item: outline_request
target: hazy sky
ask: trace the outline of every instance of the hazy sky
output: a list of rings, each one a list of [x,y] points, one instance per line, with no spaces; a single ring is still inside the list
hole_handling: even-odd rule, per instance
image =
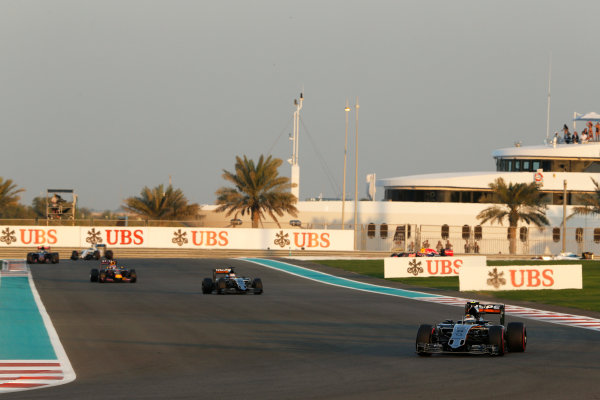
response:
[[[221,177],[222,169],[232,170],[236,154],[254,158],[269,153],[285,160],[290,157],[293,101],[304,87],[305,96],[300,143],[300,197],[341,197],[346,100],[359,96],[359,196],[364,196],[366,174],[375,172],[379,178],[425,173],[495,169],[490,153],[496,148],[510,146],[519,139],[525,144],[540,144],[545,137],[549,59],[552,55],[552,132],[571,120],[573,112],[600,111],[600,50],[596,45],[600,36],[600,2],[596,1],[323,1],[205,1],[96,1],[0,0],[0,130],[2,137],[2,175],[25,189],[23,204],[48,188],[74,188],[82,206],[101,210],[118,208],[125,197],[139,194],[142,187],[168,183],[170,174],[174,186],[182,189],[191,202],[214,204],[216,188],[227,184]],[[354,194],[354,112],[351,114],[347,193]],[[279,172],[289,177],[290,167],[285,162]]]

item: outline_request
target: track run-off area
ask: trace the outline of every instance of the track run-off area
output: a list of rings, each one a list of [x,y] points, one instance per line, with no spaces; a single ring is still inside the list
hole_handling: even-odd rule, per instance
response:
[[[38,399],[159,399],[236,398],[249,396],[264,399],[337,399],[392,398],[415,399],[437,397],[465,399],[506,397],[529,399],[600,398],[600,356],[598,315],[581,316],[574,310],[559,313],[540,307],[507,306],[507,321],[524,321],[528,331],[528,345],[525,353],[509,353],[503,357],[477,356],[446,356],[420,357],[415,354],[414,344],[418,325],[461,317],[464,298],[420,291],[402,284],[358,275],[305,261],[250,259],[123,259],[122,264],[137,270],[138,283],[102,284],[89,282],[89,271],[98,262],[66,260],[54,265],[34,265],[31,270],[35,287],[76,377],[71,383],[39,389],[1,394],[5,398]],[[265,292],[261,295],[202,295],[201,279],[210,276],[214,267],[234,266],[238,275],[262,278]],[[0,307],[6,304],[2,295],[5,279],[0,287]],[[3,319],[2,324],[13,323]]]

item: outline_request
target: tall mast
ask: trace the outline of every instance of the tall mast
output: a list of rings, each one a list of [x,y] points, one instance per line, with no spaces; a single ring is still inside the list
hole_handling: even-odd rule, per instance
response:
[[[299,119],[300,110],[302,109],[303,101],[303,93],[300,93],[299,99],[295,99],[294,102],[296,109],[294,113],[293,124],[293,137],[291,138],[293,147],[291,163],[291,181],[292,185],[291,192],[299,201],[299,176],[298,153]]]
[[[547,131],[546,142],[550,141],[549,140],[550,128],[549,129],[550,117],[550,113],[551,93],[551,54],[550,57],[549,72],[548,85],[548,89],[547,110]]]

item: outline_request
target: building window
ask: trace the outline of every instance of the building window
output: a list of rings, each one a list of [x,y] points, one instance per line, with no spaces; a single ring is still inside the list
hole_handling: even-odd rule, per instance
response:
[[[468,225],[463,225],[462,230],[462,239],[466,240],[470,239],[470,226]]]
[[[403,241],[405,241],[405,226],[403,225],[399,226],[397,226],[394,236],[394,241],[398,242]]]
[[[449,227],[447,224],[443,224],[441,228],[441,235],[442,239],[447,240],[449,237]]]
[[[553,242],[559,242],[561,237],[561,233],[560,228],[556,227],[554,227],[552,231],[552,236]]]
[[[594,231],[594,239],[593,239],[595,243],[600,243],[600,228],[595,228]]]
[[[369,223],[367,229],[367,236],[370,238],[374,238],[376,234],[376,228],[374,223]]]
[[[522,227],[521,226],[519,235],[521,243],[522,242],[526,242],[528,238],[528,231],[527,227]]]
[[[380,225],[380,236],[382,239],[386,239],[388,236],[388,225],[384,223]]]
[[[584,231],[583,233],[583,228],[576,228],[575,236],[577,244],[578,243],[582,243],[583,241]]]
[[[482,240],[482,229],[481,225],[478,225],[474,227],[474,236],[475,240]]]

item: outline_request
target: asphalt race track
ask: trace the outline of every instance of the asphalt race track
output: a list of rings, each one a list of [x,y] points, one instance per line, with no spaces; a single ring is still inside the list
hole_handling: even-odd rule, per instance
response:
[[[75,382],[51,388],[6,394],[3,398],[26,399],[222,399],[247,397],[257,399],[468,399],[495,398],[518,399],[600,399],[600,333],[593,331],[527,320],[528,344],[526,353],[509,353],[503,357],[477,356],[446,356],[418,357],[413,350],[418,324],[460,317],[461,308],[356,291],[322,284],[243,261],[199,259],[195,260],[129,260],[124,264],[137,269],[139,280],[136,284],[101,284],[88,282],[89,270],[96,262],[65,260],[56,265],[37,265],[32,267],[36,286],[77,375]],[[203,295],[200,290],[202,278],[211,275],[211,268],[228,264],[237,267],[237,274],[263,278],[264,295]],[[324,271],[356,277],[333,269],[318,267]],[[387,283],[366,278],[370,282]]]

